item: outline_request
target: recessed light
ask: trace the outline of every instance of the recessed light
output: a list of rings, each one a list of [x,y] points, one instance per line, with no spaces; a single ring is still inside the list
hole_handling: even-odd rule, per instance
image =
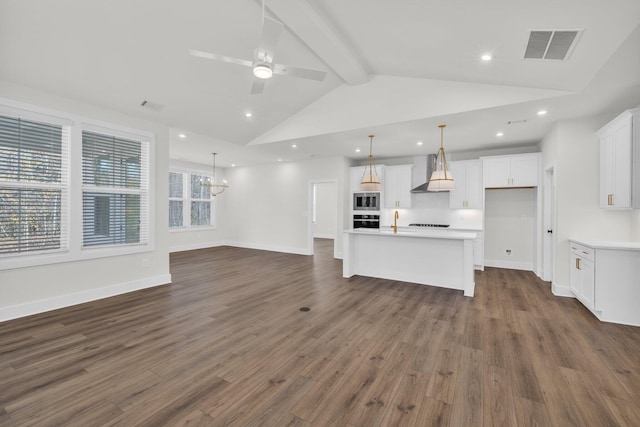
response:
[[[291,148],[293,149],[297,148],[297,144],[291,144]]]
[[[250,112],[246,112],[245,115],[246,118],[250,118],[252,117],[252,113]]]
[[[231,164],[232,167],[236,167],[236,164],[234,163]]]
[[[282,162],[282,158],[278,158],[277,160],[278,162]]]
[[[547,111],[545,110],[541,110],[537,112],[538,117],[539,116],[542,116],[547,114]]]
[[[484,61],[488,61],[492,60],[492,55],[487,53],[486,53],[482,55],[481,58]]]
[[[360,148],[356,148],[355,151],[356,152],[358,153],[362,150]]]
[[[499,132],[497,133],[496,134],[497,137],[501,137],[505,134],[503,132]]]
[[[422,146],[423,144],[423,142],[422,141],[418,141],[416,144],[419,146]]]
[[[184,133],[180,133],[179,135],[178,133],[178,137],[183,139],[187,137],[186,136]]]

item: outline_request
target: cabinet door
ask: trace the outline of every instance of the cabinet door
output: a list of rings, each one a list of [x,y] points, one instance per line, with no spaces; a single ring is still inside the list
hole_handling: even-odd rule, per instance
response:
[[[483,178],[482,171],[482,162],[478,160],[476,161],[471,161],[466,164],[465,182],[466,198],[466,207],[474,209],[482,209],[483,203],[483,186],[482,182]]]
[[[613,174],[613,207],[618,208],[631,208],[632,155],[631,140],[631,120],[625,120],[613,128]]]
[[[402,208],[406,209],[411,207],[411,189],[412,165],[398,165],[396,166],[387,166],[385,169],[385,179],[383,183],[385,195],[385,200],[384,204],[386,208],[393,209]]]
[[[573,253],[570,253],[570,287],[573,294],[579,299],[582,294],[582,273],[581,266],[582,262],[582,258]]]
[[[615,168],[613,135],[611,129],[609,129],[600,134],[600,208],[612,208],[614,199]]]
[[[521,157],[515,157],[511,158],[511,187],[534,187],[538,186],[538,156],[523,156]]]
[[[466,186],[466,166],[464,162],[459,162],[453,161],[448,163],[449,168],[454,179],[456,189],[450,191],[450,209],[457,209],[466,207],[467,195]]]
[[[485,159],[483,163],[484,177],[484,188],[499,188],[510,187],[511,176],[510,167],[510,158],[494,158],[492,159]]]
[[[365,166],[360,166],[356,167],[350,167],[350,189],[351,193],[360,191],[360,185],[365,170]]]

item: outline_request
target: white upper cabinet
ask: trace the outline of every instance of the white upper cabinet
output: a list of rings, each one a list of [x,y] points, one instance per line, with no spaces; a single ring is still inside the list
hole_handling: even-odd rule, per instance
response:
[[[600,142],[600,206],[605,209],[627,209],[640,207],[640,172],[636,171],[640,166],[640,109],[626,111],[598,131]]]
[[[484,183],[484,188],[490,188],[530,187],[537,187],[539,178],[539,153],[491,157],[483,157]]]
[[[411,193],[410,193],[412,182],[412,165],[396,165],[394,166],[386,166],[385,171],[385,178],[382,184],[384,189],[384,206],[391,209],[398,208],[406,209],[411,207]]]
[[[456,186],[455,190],[450,191],[450,208],[455,209],[463,208],[478,209],[482,209],[483,197],[483,185],[482,162],[479,160],[471,160],[467,161],[456,161],[448,162],[448,164]]]

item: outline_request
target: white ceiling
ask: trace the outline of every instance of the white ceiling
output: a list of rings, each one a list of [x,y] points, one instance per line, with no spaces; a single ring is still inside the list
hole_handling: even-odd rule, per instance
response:
[[[253,77],[250,68],[189,56],[189,48],[249,59],[260,38],[261,2],[253,0],[190,0],[181,2],[150,0],[96,2],[83,0],[1,0],[0,5],[0,79],[163,123],[171,127],[171,157],[208,164],[210,151],[219,151],[218,164],[224,166],[328,156],[366,157],[369,133],[375,133],[374,152],[379,157],[407,156],[434,152],[439,144],[438,124],[446,122],[445,147],[450,152],[536,144],[557,120],[593,114],[613,113],[640,104],[640,0],[539,0],[535,2],[504,1],[420,0],[266,0],[267,13],[286,25],[274,59],[279,63],[329,71],[324,83],[277,75],[267,82],[263,95],[249,95]],[[579,29],[584,31],[567,61],[522,59],[530,30]],[[165,106],[159,113],[139,106],[144,99]],[[479,60],[482,53],[491,53],[495,59],[487,63]],[[535,115],[540,108],[549,111],[545,117]],[[250,120],[243,114],[252,111]]]

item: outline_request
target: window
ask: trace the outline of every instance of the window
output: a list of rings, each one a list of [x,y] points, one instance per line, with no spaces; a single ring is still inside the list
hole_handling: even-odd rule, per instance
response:
[[[142,171],[146,163],[146,148],[143,142],[85,130],[82,134],[83,211],[83,247],[134,244],[144,243],[146,234],[145,206],[147,197],[146,184]]]
[[[176,172],[169,172],[169,228],[184,227],[184,218],[183,214],[184,210],[184,198],[183,180],[184,174]]]
[[[68,128],[60,125],[28,120],[23,118],[0,115],[0,255],[30,253],[45,251],[55,251],[67,248],[66,224],[67,198],[68,192],[66,175],[68,136]]]
[[[214,198],[211,197],[209,189],[201,186],[201,182],[205,182],[211,179],[211,177],[196,171],[170,171],[169,176],[169,225],[170,229],[200,229],[204,227],[214,227]],[[184,224],[187,218],[189,224]]]
[[[153,202],[153,193],[149,177],[154,138],[152,133],[105,124],[81,117],[0,98],[0,270],[149,251],[153,249],[153,236],[149,232],[152,226],[153,213],[149,208]]]

